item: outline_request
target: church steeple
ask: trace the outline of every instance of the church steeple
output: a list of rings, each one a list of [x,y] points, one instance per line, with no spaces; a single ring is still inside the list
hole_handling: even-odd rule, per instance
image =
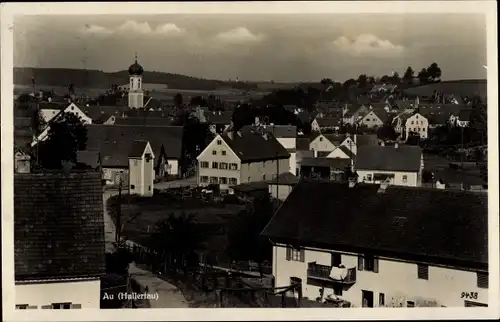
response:
[[[135,62],[128,69],[130,77],[129,75],[130,80],[129,87],[128,99],[130,108],[144,108],[144,96],[142,88],[142,76],[144,71],[142,66],[138,63],[137,56],[137,52],[135,55]]]

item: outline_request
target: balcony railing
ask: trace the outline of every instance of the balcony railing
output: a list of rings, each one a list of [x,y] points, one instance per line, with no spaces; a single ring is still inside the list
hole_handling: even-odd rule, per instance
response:
[[[308,268],[308,278],[318,279],[319,280],[335,282],[345,284],[354,284],[356,281],[356,267],[351,268],[347,268],[347,275],[343,278],[334,278],[330,277],[332,268],[331,266],[322,265],[313,263],[309,263]]]

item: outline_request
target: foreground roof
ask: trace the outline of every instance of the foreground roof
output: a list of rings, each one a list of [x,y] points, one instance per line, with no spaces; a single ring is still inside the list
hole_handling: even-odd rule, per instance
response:
[[[101,181],[101,173],[92,171],[72,173],[66,175],[61,173],[15,174],[14,179],[15,265],[15,281],[39,280],[58,278],[77,278],[102,276],[105,272],[105,251],[103,205]]]
[[[294,242],[302,246],[314,246],[349,251],[369,251],[380,255],[385,254],[399,258],[411,257],[432,262],[444,262],[477,267],[488,267],[488,227],[487,196],[483,194],[435,189],[390,186],[382,193],[378,191],[380,185],[368,184],[359,184],[350,189],[347,183],[312,181],[300,181],[263,231],[264,235],[277,241]]]
[[[417,146],[399,145],[398,147],[392,146],[363,146],[358,148],[355,167],[360,170],[401,171],[418,172],[421,165],[422,152],[421,148]]]

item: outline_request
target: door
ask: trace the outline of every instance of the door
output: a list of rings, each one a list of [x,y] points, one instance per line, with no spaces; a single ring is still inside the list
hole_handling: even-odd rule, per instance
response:
[[[334,267],[339,267],[339,266],[341,263],[341,254],[339,253],[332,253],[331,256],[332,256],[331,261],[331,266]]]
[[[362,307],[373,307],[373,292],[371,291],[362,290]]]

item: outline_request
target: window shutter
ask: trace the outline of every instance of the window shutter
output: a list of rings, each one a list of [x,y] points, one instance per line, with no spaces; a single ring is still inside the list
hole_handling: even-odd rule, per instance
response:
[[[364,259],[362,255],[358,255],[358,270],[362,271],[363,269],[363,265]]]
[[[51,305],[43,305],[42,304],[41,309],[51,309]]]
[[[39,308],[35,305],[31,305],[33,306],[28,306],[27,309],[35,309]]]
[[[305,251],[302,247],[300,250],[300,262],[305,262]]]
[[[374,257],[373,261],[374,265],[373,270],[374,273],[378,273],[379,269],[379,259],[376,257]]]
[[[291,260],[291,254],[292,250],[291,247],[287,246],[286,249],[286,260],[289,261]]]
[[[81,304],[72,304],[71,307],[73,309],[81,309]]]

